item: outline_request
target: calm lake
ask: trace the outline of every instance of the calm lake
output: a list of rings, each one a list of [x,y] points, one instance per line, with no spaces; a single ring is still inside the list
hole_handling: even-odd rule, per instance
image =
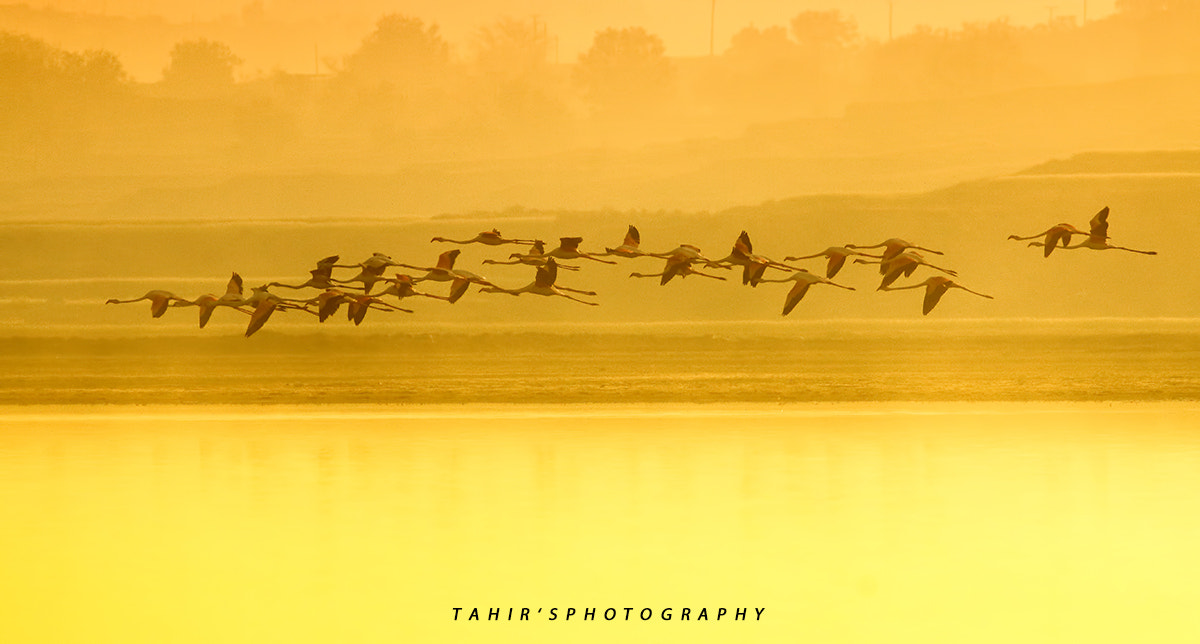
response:
[[[1200,404],[1194,402],[1078,403],[943,402],[724,405],[258,406],[18,406],[0,413],[0,640],[15,642],[214,642],[578,641],[1063,642],[1190,641],[1200,636],[1200,549]],[[748,608],[748,620],[732,620],[738,608]]]
[[[92,327],[0,339],[0,642],[322,642],[473,641],[1082,642],[1191,641],[1200,637],[1200,399],[1200,322],[1193,320],[925,320],[635,325],[528,325],[471,330],[447,327],[371,334],[283,326],[247,340],[227,321],[202,335],[185,326],[126,333]]]

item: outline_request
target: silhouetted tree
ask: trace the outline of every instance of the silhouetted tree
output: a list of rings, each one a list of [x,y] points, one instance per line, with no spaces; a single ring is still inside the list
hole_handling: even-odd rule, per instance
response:
[[[127,81],[128,77],[123,65],[115,53],[103,50],[87,50],[79,57],[78,61],[71,64],[74,74],[78,76],[85,86],[102,91],[107,91]]]
[[[511,18],[502,18],[492,25],[478,29],[472,41],[477,67],[486,73],[510,77],[518,77],[543,72],[546,65],[549,49],[549,40],[545,26],[534,21],[524,21]]]
[[[793,118],[799,115],[796,106],[808,88],[801,80],[806,72],[800,47],[788,37],[786,28],[778,25],[760,30],[755,27],[746,27],[732,37],[729,48],[720,56],[719,65],[710,66],[702,85],[706,100],[743,118],[770,120]]]
[[[533,20],[502,18],[491,25],[478,29],[471,42],[474,58],[473,79],[463,91],[469,96],[461,103],[469,107],[468,124],[463,124],[464,129],[476,128],[484,130],[474,137],[481,144],[488,140],[509,150],[535,148],[560,138],[567,116],[567,109],[561,97],[565,90],[560,86],[559,75],[553,72],[547,63],[550,41],[545,25]]]
[[[732,37],[730,48],[723,54],[729,59],[753,67],[759,67],[781,61],[794,60],[798,53],[796,43],[789,39],[785,28],[781,26],[770,27],[760,30],[752,26],[743,29]]]
[[[1047,73],[1026,62],[1022,44],[1031,38],[1032,31],[1013,26],[1003,19],[984,23],[967,23],[958,31],[936,30],[923,26],[872,51],[870,63],[877,89],[900,98],[909,99],[923,96],[936,97],[995,92],[1044,81]],[[1040,27],[1046,34],[1059,32]]]
[[[165,85],[175,90],[191,94],[203,94],[230,89],[234,83],[234,69],[242,63],[242,59],[235,55],[228,46],[223,43],[201,39],[176,43],[170,53],[170,62],[163,72],[163,81]]]
[[[833,97],[846,92],[846,87],[850,84],[848,62],[850,57],[848,49],[857,41],[857,26],[853,20],[842,16],[838,10],[825,11],[808,11],[800,13],[791,20],[791,30],[803,53],[806,65],[811,71],[803,81],[812,84],[815,90],[811,94],[813,106],[818,114],[824,114],[832,108]]]
[[[37,91],[52,93],[59,91],[75,92],[81,90],[106,92],[111,90],[127,80],[126,72],[118,57],[111,52],[100,50],[89,50],[79,54],[57,49],[40,40],[24,35],[0,32],[0,88],[6,89],[5,96],[11,98],[20,92]]]
[[[793,36],[802,47],[811,48],[842,48],[853,44],[857,38],[857,27],[853,19],[844,18],[837,9],[829,11],[809,11],[803,12],[794,17],[790,24]]]
[[[450,48],[438,32],[438,25],[426,25],[418,18],[397,14],[384,15],[377,23],[375,30],[364,39],[359,49],[345,59],[345,73],[361,82],[376,83],[411,83],[415,81],[428,82],[444,70],[450,59]]]
[[[0,148],[9,151],[0,162],[14,163],[22,172],[35,171],[61,162],[78,163],[79,154],[93,144],[97,124],[106,123],[105,131],[111,131],[112,118],[120,113],[121,98],[126,96],[126,74],[118,58],[109,51],[87,51],[81,54],[58,49],[29,36],[0,32]]]
[[[621,29],[611,28],[597,33],[589,50],[580,55],[574,74],[575,81],[583,90],[586,97],[596,105],[608,110],[624,111],[647,106],[668,96],[673,76],[672,67],[665,55],[665,48],[661,39],[639,27]]]

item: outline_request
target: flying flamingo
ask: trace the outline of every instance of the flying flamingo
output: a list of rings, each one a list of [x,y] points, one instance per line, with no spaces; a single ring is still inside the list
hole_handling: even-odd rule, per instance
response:
[[[187,300],[165,290],[151,290],[144,295],[138,298],[129,300],[121,300],[114,298],[107,300],[105,304],[116,304],[133,303],[146,300],[150,301],[152,317],[157,318],[162,317],[170,305],[175,302],[187,302]]]
[[[911,276],[918,266],[924,265],[952,276],[958,276],[955,271],[929,264],[920,253],[910,250],[901,253],[889,259],[882,259],[878,261],[865,260],[856,258],[855,263],[871,264],[876,263],[881,265],[881,271],[884,275],[879,290],[891,284],[902,275]]]
[[[1106,206],[1095,215],[1090,221],[1090,231],[1086,240],[1073,246],[1067,245],[1067,240],[1063,241],[1063,249],[1069,249],[1086,248],[1094,250],[1105,250],[1114,249],[1149,255],[1157,255],[1156,251],[1139,250],[1125,247],[1117,246],[1108,243],[1107,239],[1109,207]],[[1031,242],[1029,246],[1044,246],[1048,249],[1044,252],[1048,256],[1053,244],[1047,236],[1047,242]]]
[[[703,262],[708,266],[720,266],[701,255],[700,249],[695,246],[687,244],[683,244],[668,254],[663,272],[654,274],[631,273],[630,277],[646,278],[653,277],[661,277],[659,285],[664,285],[676,276],[685,277],[689,275],[698,275],[724,281],[724,277],[700,272],[691,266],[695,263]]]
[[[331,264],[326,263],[334,257],[332,256],[318,262],[318,268],[328,265],[337,268],[355,268],[385,266],[394,266],[398,264],[389,256],[380,252],[375,252],[361,263],[344,265],[335,263]]]
[[[480,292],[498,293],[507,293],[515,296],[525,292],[545,296],[560,296],[586,305],[597,306],[597,302],[591,302],[566,294],[571,292],[595,296],[596,292],[574,289],[555,285],[557,274],[557,265],[553,258],[548,258],[544,266],[538,268],[534,282],[518,289],[507,289],[495,286],[487,286],[481,289]]]
[[[454,268],[455,261],[461,253],[460,248],[440,253],[436,267],[420,267],[403,264],[399,264],[400,267],[426,271],[424,277],[412,278],[412,282],[431,281],[450,281],[451,285],[448,301],[454,303],[465,294],[470,284],[474,283],[484,286],[496,286],[485,278],[471,272]]]
[[[317,316],[317,314],[298,304],[296,300],[289,300],[270,293],[267,285],[253,288],[250,297],[242,301],[241,305],[254,306],[250,320],[244,335],[248,338],[260,329],[268,320],[276,310],[297,309]]]
[[[320,322],[324,322],[338,310],[342,304],[347,302],[351,296],[347,293],[335,288],[331,288],[323,291],[316,296],[304,302],[304,308],[307,310],[308,305],[316,305],[317,309],[316,313]]]
[[[378,296],[344,292],[338,289],[327,289],[311,299],[303,301],[303,310],[313,313],[308,307],[315,304],[317,308],[316,314],[320,322],[324,322],[338,310],[342,304],[348,304],[348,319],[353,321],[357,318],[356,324],[360,324],[365,314],[365,308],[360,312],[358,308],[364,302],[369,309],[372,300],[378,299]],[[381,302],[383,307],[398,308]],[[398,309],[408,312],[413,312],[406,309]],[[383,308],[379,305],[374,308]]]
[[[509,258],[514,261],[501,261],[489,259],[483,259],[482,264],[497,264],[510,265],[523,264],[538,267],[543,266],[546,262],[548,258],[545,254],[544,243],[542,240],[535,240],[528,254],[516,253],[510,254]],[[578,271],[580,266],[562,264],[558,264],[559,269]]]
[[[649,253],[640,249],[640,234],[637,228],[631,224],[628,227],[623,243],[619,246],[615,248],[606,248],[605,256],[616,256],[628,258],[645,257],[645,256],[661,258],[666,258],[668,255],[664,253]]]
[[[892,291],[896,290],[913,289],[924,287],[926,291],[923,303],[923,315],[927,315],[937,304],[945,293],[952,288],[958,288],[973,294],[989,299],[995,299],[991,296],[974,291],[942,276],[933,276],[918,284],[896,287],[881,287],[882,290]]]
[[[852,287],[839,284],[803,269],[794,272],[787,277],[779,279],[762,279],[761,282],[783,282],[794,281],[795,283],[786,296],[782,315],[787,316],[803,298],[813,284],[826,284],[849,290],[857,290]]]
[[[332,282],[331,277],[333,268],[336,267],[340,256],[334,255],[325,258],[317,262],[317,267],[309,271],[311,276],[310,279],[300,284],[292,285],[279,282],[272,282],[267,286],[272,287],[282,287],[292,289],[314,288],[319,289],[327,289],[332,288]]]
[[[1044,241],[1032,245],[1044,246],[1044,257],[1048,257],[1060,243],[1064,247],[1069,245],[1072,235],[1087,235],[1087,233],[1068,223],[1060,223],[1041,233],[1024,237],[1013,234],[1009,235],[1007,239],[1025,241],[1044,237]]]
[[[386,295],[394,295],[400,300],[412,296],[422,296],[435,299],[448,300],[448,297],[421,292],[415,289],[413,280],[409,275],[397,273],[394,277],[387,280],[388,285],[383,291],[378,294],[380,298]]]
[[[208,322],[214,310],[220,306],[225,306],[248,314],[250,312],[240,308],[243,301],[243,280],[235,271],[227,285],[226,293],[219,297],[212,294],[204,294],[193,300],[183,300],[172,303],[171,307],[178,307],[195,306],[199,307],[199,328],[204,328]]]
[[[386,312],[397,311],[411,313],[414,311],[385,303],[380,297],[363,294],[347,294],[346,302],[347,308],[347,318],[357,326],[362,323],[368,310],[374,308]]]
[[[736,240],[729,256],[715,262],[727,268],[737,265],[743,267],[742,284],[755,286],[761,281],[767,267],[782,270],[794,271],[794,268],[753,253],[751,240],[747,232],[743,230]]]
[[[794,257],[785,257],[785,261],[794,261],[820,257],[824,257],[828,258],[826,277],[832,279],[841,270],[845,263],[847,258],[851,256],[864,256],[878,259],[882,259],[882,255],[873,255],[842,246],[840,247],[829,247],[825,251],[811,255]]]
[[[404,264],[397,264],[401,267],[426,272],[424,276],[412,279],[413,282],[430,281],[452,281],[454,278],[453,272],[455,262],[462,251],[458,248],[439,254],[436,265],[432,267],[421,267]]]
[[[876,248],[885,248],[881,259],[889,260],[907,250],[914,250],[923,251],[939,255],[943,254],[942,252],[922,247],[898,238],[891,238],[881,243],[869,246],[865,246],[850,244],[846,244],[845,248],[858,250]],[[885,267],[881,264],[880,273],[885,274]]]
[[[577,250],[579,245],[583,239],[582,237],[561,237],[560,246],[544,254],[548,257],[571,260],[572,259],[584,258],[607,264],[617,264],[617,262],[601,259],[595,255]]]
[[[497,228],[490,231],[479,232],[474,238],[467,240],[456,240],[440,237],[433,237],[431,242],[446,242],[465,245],[465,244],[478,243],[491,246],[495,246],[505,244],[512,244],[531,245],[536,240],[508,239],[503,238]]]
[[[337,280],[331,279],[330,282],[343,285],[348,285],[354,282],[362,282],[364,293],[369,293],[375,283],[383,280],[383,273],[387,268],[395,266],[403,266],[385,254],[376,252],[371,257],[356,265],[332,265],[332,267],[351,268],[360,268],[360,272],[355,276],[347,280]]]

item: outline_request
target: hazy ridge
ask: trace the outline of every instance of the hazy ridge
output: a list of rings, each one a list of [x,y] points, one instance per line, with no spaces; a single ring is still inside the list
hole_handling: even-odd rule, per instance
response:
[[[208,162],[204,152],[186,151],[186,168],[160,157],[151,165],[135,156],[117,155],[89,171],[82,167],[52,178],[0,181],[0,221],[84,220],[321,219],[504,211],[515,208],[542,210],[653,210],[714,211],[809,194],[885,194],[923,192],[970,180],[1012,174],[1068,171],[1046,160],[1067,157],[1073,166],[1118,158],[1123,172],[1192,171],[1195,149],[1200,147],[1200,96],[1189,89],[1200,85],[1200,75],[1144,78],[1101,84],[1021,90],[986,97],[852,105],[841,119],[804,119],[751,126],[739,136],[703,138],[641,146],[582,149],[548,155],[522,155],[494,159],[422,161],[400,158],[381,164],[365,159],[328,160],[281,167],[262,155],[222,153]],[[322,148],[311,153],[336,157],[338,152]],[[303,159],[307,153],[293,151],[293,159]]]

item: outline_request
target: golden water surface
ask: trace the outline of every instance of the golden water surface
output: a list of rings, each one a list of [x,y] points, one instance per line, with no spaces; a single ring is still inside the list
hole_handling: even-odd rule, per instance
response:
[[[1193,404],[961,404],[947,403],[768,406],[273,408],[166,407],[8,408],[0,423],[0,642],[399,642],[403,641],[1178,642],[1200,640],[1200,408]]]

